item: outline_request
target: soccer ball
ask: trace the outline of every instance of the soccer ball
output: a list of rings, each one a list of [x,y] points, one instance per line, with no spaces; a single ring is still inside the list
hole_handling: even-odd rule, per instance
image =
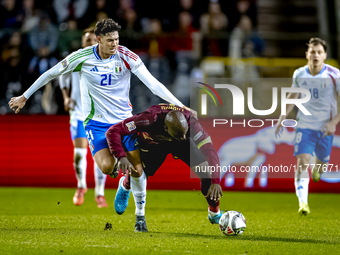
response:
[[[226,235],[239,235],[243,233],[246,227],[246,220],[244,216],[240,212],[236,211],[226,211],[221,217],[219,221],[219,227],[222,232]]]

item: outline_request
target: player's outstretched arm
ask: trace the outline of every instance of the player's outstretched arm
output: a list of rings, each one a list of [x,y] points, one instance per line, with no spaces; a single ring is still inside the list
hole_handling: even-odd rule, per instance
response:
[[[44,73],[25,91],[21,97],[23,97],[27,100],[24,102],[26,102],[32,94],[42,87],[46,85],[48,82],[57,77],[60,75],[68,73],[74,70],[79,64],[84,62],[84,58],[88,55],[81,53],[81,50],[78,51],[73,53],[53,67]],[[25,104],[22,105],[22,103],[24,99],[22,98],[21,98],[19,102],[17,99],[13,98],[9,101],[12,102],[10,106],[11,109],[16,108],[16,112],[17,114],[20,110]],[[73,60],[68,60],[73,57]],[[20,106],[21,104],[21,108],[19,108]]]
[[[192,113],[197,120],[197,112],[188,107],[184,106],[169,90],[152,75],[147,69],[144,65],[142,66],[141,66],[134,72],[137,77],[152,91],[152,93],[160,97],[164,100],[172,104],[177,105],[184,108]]]
[[[294,104],[288,104],[286,110],[286,115],[285,115],[280,115],[279,119],[275,127],[275,136],[280,135],[282,133],[283,129],[282,121],[286,119],[286,116],[288,116],[293,109],[294,108]],[[289,92],[288,99],[297,99],[299,97],[299,93],[290,93]]]
[[[61,74],[59,70],[63,70],[60,68],[61,64],[59,62],[58,64],[41,75],[21,96],[12,98],[11,99],[9,103],[10,108],[17,113],[19,112],[21,108],[23,108],[26,102],[32,94],[45,85],[50,81],[55,78],[59,75]]]
[[[172,104],[177,105],[183,107],[183,105],[169,90],[152,75],[147,69],[144,65],[141,65],[134,73],[152,92],[154,94],[160,97],[164,100]]]
[[[144,65],[141,65],[142,63],[138,57],[139,61],[132,61],[130,58],[129,66],[130,70],[150,89],[152,93],[158,96],[169,103],[175,105],[185,108],[187,110],[191,111],[191,112],[197,119],[197,112],[183,105],[169,90],[152,75]],[[135,53],[130,52],[130,56],[134,54]]]

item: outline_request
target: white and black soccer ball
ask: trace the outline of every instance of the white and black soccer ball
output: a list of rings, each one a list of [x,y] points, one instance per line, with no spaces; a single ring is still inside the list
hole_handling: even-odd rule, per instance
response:
[[[221,217],[219,221],[219,227],[222,232],[226,235],[239,235],[243,233],[246,227],[246,220],[242,213],[241,213],[237,211],[226,211]]]

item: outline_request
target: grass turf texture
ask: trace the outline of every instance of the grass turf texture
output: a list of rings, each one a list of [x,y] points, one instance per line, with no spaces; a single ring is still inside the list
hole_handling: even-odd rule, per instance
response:
[[[297,215],[298,203],[294,193],[225,192],[221,204],[222,209],[237,210],[243,213],[247,221],[247,227],[243,235],[229,237],[222,234],[217,225],[211,225],[207,218],[207,207],[204,197],[197,191],[148,191],[146,211],[146,217],[149,233],[134,233],[134,202],[131,196],[127,210],[121,217],[115,213],[113,205],[115,190],[106,190],[106,196],[109,208],[97,209],[92,189],[86,193],[84,205],[77,207],[72,204],[73,189],[11,188],[0,188],[0,254],[146,254],[251,254],[339,254],[340,248],[339,242],[340,224],[339,215],[340,207],[338,194],[310,194],[309,201],[312,212],[308,217]],[[104,230],[107,222],[112,224],[112,230]]]

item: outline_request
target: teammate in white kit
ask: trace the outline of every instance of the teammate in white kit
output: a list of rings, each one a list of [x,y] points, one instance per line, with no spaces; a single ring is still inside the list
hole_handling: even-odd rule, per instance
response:
[[[298,213],[302,215],[308,215],[310,211],[308,204],[308,191],[309,179],[308,168],[310,164],[311,155],[315,152],[316,158],[315,166],[312,170],[312,177],[315,182],[320,181],[320,174],[327,169],[331,151],[334,134],[337,125],[340,120],[340,114],[337,113],[337,97],[340,91],[340,70],[324,63],[327,56],[326,52],[327,48],[325,41],[319,38],[311,38],[307,44],[308,48],[306,52],[307,65],[296,70],[293,76],[292,88],[304,88],[309,90],[311,94],[311,99],[303,106],[313,115],[305,115],[299,110],[297,117],[297,127],[294,145],[294,155],[297,159],[297,170],[295,173],[295,184],[296,194],[299,200],[299,208]],[[282,129],[282,121],[287,117],[281,114],[274,133],[279,134]],[[292,98],[298,98],[301,93],[292,93],[287,97]],[[287,105],[287,116],[292,110],[294,105]]]
[[[70,130],[74,148],[74,167],[77,180],[77,189],[73,198],[73,203],[78,206],[83,204],[84,200],[84,195],[87,191],[86,174],[87,162],[86,157],[88,144],[87,139],[82,121],[83,117],[80,92],[79,75],[77,71],[59,76],[59,82],[64,100],[64,107],[66,111],[69,111],[70,115]],[[108,207],[104,194],[105,183],[107,175],[103,174],[96,163],[94,163],[95,189],[95,198],[98,208]],[[98,43],[94,31],[94,27],[91,28],[85,29],[82,38],[82,47],[84,48]],[[72,84],[71,94],[69,93],[70,89],[70,84]]]
[[[103,173],[113,175],[115,178],[118,174],[114,169],[116,160],[112,155],[108,147],[105,135],[106,130],[114,124],[124,120],[132,115],[132,106],[129,100],[129,93],[131,72],[135,74],[152,92],[168,102],[183,107],[182,103],[168,91],[166,87],[153,77],[144,65],[139,56],[129,50],[125,47],[118,44],[120,26],[111,19],[104,19],[96,24],[95,29],[95,35],[99,44],[81,49],[71,54],[52,68],[40,76],[28,90],[23,95],[11,99],[9,105],[12,110],[18,113],[32,94],[51,80],[63,74],[71,72],[79,72],[83,113],[83,118],[85,129],[92,154],[95,161]],[[143,170],[140,160],[140,156],[136,137],[129,136],[125,136],[122,142],[127,153],[127,158],[133,165],[137,171],[142,172]],[[131,174],[133,180],[131,187],[132,192],[138,192],[138,190],[143,188],[141,183],[145,183],[147,179]]]

